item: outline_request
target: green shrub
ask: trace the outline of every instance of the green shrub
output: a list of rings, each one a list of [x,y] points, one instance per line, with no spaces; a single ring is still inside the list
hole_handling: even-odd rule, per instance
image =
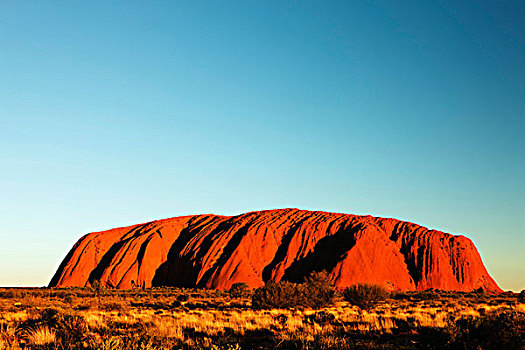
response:
[[[87,326],[85,321],[82,316],[76,315],[72,313],[51,309],[45,309],[41,316],[42,321],[50,327],[56,330],[58,337],[66,343],[73,343],[80,342],[87,330]]]
[[[269,282],[263,287],[258,288],[253,292],[252,299],[252,307],[259,309],[282,308],[303,307],[317,309],[333,304],[335,293],[335,289],[329,279],[329,275],[323,271],[321,272],[314,272],[305,278],[305,282],[301,284],[297,284],[286,281],[274,282]]]
[[[234,283],[230,288],[228,292],[232,298],[244,298],[249,296],[250,294],[250,290],[249,285],[243,282],[238,282],[240,283]]]
[[[434,290],[430,289],[428,290],[419,291],[415,293],[414,294],[414,301],[425,301],[438,300],[442,297]]]
[[[286,281],[274,282],[269,281],[262,287],[256,289],[252,296],[252,307],[257,309],[286,308],[290,308],[304,305],[303,295],[300,285]]]
[[[65,295],[63,301],[67,304],[72,304],[76,297],[76,294],[74,293],[69,293]]]
[[[524,303],[525,303],[525,289],[521,291],[518,296],[518,301]]]
[[[304,294],[305,305],[314,309],[322,308],[333,304],[335,293],[335,288],[330,280],[329,275],[325,270],[320,272],[313,272],[307,277],[305,279],[302,290]]]
[[[312,314],[306,314],[304,317],[304,322],[307,323],[316,323],[320,325],[326,325],[331,323],[336,319],[335,315],[329,312],[323,310]]]
[[[375,306],[378,302],[386,300],[389,296],[389,292],[382,286],[373,284],[368,284],[359,284],[348,287],[343,291],[343,296],[344,300],[352,304],[357,306],[362,309],[369,309]]]
[[[470,315],[461,317],[455,320],[451,320],[448,325],[442,332],[447,335],[448,343],[434,344],[440,346],[446,346],[451,349],[494,349],[498,350],[503,349],[521,349],[525,348],[525,339],[523,335],[525,331],[525,313],[516,311],[495,311],[479,317],[474,317]],[[441,338],[435,338],[434,340]]]
[[[0,298],[9,298],[11,299],[20,298],[21,294],[20,291],[13,289],[8,289],[6,290],[0,291]]]
[[[101,310],[108,311],[121,311],[125,309],[126,304],[123,305],[123,302],[109,302],[99,305],[99,307]]]
[[[178,296],[177,294],[176,300],[180,302],[187,302],[190,298],[188,294],[179,294]]]
[[[91,291],[93,292],[94,296],[99,297],[106,294],[106,286],[98,280],[94,280],[91,285]]]

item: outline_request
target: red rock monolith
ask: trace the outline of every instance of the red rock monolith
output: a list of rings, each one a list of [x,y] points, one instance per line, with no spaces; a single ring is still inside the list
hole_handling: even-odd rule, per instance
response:
[[[422,290],[432,288],[444,290],[471,291],[479,288],[490,293],[502,292],[489,275],[472,241],[465,237],[428,229],[419,225],[394,219],[291,209],[278,209],[252,212],[236,216],[198,215],[171,218],[132,226],[87,234],[76,243],[61,264],[50,283],[51,287],[89,286],[95,281],[107,286],[124,289],[136,286],[144,287],[157,286],[201,287],[225,289],[238,282],[245,282],[251,287],[261,286],[267,281],[291,280],[300,281],[312,271],[326,270],[337,287],[342,288],[361,282],[381,284],[392,290]]]

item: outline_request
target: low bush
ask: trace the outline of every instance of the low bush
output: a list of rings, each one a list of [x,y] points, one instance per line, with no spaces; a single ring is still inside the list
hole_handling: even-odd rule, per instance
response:
[[[178,296],[177,294],[176,300],[180,302],[187,302],[189,300],[189,296],[186,294],[179,294]]]
[[[314,272],[307,276],[302,286],[302,290],[304,294],[304,299],[305,305],[314,309],[322,308],[332,304],[335,296],[335,288],[330,280],[329,275],[325,270],[320,272]]]
[[[266,283],[264,287],[257,288],[252,295],[252,307],[257,308],[255,309],[290,308],[304,305],[304,297],[300,285],[285,281],[277,282],[270,282],[272,281]]]
[[[323,311],[319,311],[312,314],[308,314],[304,316],[305,323],[316,323],[320,325],[325,325],[329,324],[335,320],[335,315],[329,312],[322,310]]]
[[[520,312],[512,311],[505,311],[501,312],[496,312],[488,313],[484,316],[478,317],[469,316],[460,318],[451,325],[452,342],[454,348],[461,349],[469,347],[473,348],[490,349],[521,349],[525,348],[525,340],[523,333],[525,330],[525,314]]]
[[[251,292],[249,287],[248,284],[241,282],[237,283],[234,283],[230,288],[228,292],[232,298],[244,298],[249,297],[250,293]]]
[[[50,308],[44,310],[39,317],[25,321],[21,326],[19,330],[20,335],[27,337],[36,332],[34,330],[42,330],[46,329],[63,344],[73,344],[81,342],[87,331],[87,326],[83,317],[70,312],[66,312],[59,309],[54,309]]]
[[[346,288],[343,292],[343,299],[351,304],[355,305],[362,309],[369,309],[375,306],[379,302],[386,300],[389,296],[389,292],[382,286],[373,284],[358,284]]]
[[[0,298],[12,299],[16,298],[20,298],[21,294],[20,291],[16,290],[8,290],[10,289],[6,290],[0,291]]]
[[[99,305],[99,307],[101,310],[108,311],[121,311],[125,309],[126,304],[123,302],[109,302]]]
[[[321,272],[314,272],[308,276],[302,284],[297,284],[286,281],[274,282],[269,282],[263,287],[258,288],[253,292],[252,299],[252,306],[257,309],[284,308],[303,307],[316,309],[328,306],[332,304],[335,296],[335,287],[330,283],[329,275],[323,271]]]
[[[435,290],[429,289],[430,290],[425,290],[417,292],[414,294],[415,300],[420,301],[426,301],[439,300],[441,299],[441,295],[437,292]]]
[[[82,316],[77,315],[73,313],[65,312],[53,309],[45,309],[42,314],[42,320],[51,328],[55,329],[58,337],[68,343],[72,343],[79,342],[84,336],[87,330],[87,326],[85,321]]]
[[[508,311],[497,311],[489,313],[476,317],[469,315],[449,320],[447,325],[443,328],[420,328],[418,332],[420,337],[421,344],[430,349],[455,349],[459,350],[468,349],[493,349],[497,350],[504,349],[525,349],[525,338],[523,334],[525,331],[525,314],[522,312]]]

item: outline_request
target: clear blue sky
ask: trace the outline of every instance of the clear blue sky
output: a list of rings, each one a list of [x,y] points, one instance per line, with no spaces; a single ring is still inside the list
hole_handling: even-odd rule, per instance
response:
[[[400,218],[473,239],[490,273],[504,289],[525,289],[525,67],[525,3],[521,1],[257,1],[75,2],[1,1],[0,8],[0,285],[45,285],[69,249],[80,236],[88,232],[186,214],[209,213],[234,214],[261,209],[292,207]]]

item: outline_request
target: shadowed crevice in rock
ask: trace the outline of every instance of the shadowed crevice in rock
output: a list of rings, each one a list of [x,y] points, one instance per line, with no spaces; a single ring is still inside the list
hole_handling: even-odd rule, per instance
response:
[[[238,247],[241,240],[248,232],[249,225],[245,225],[240,227],[230,239],[224,248],[220,256],[213,265],[213,266],[206,271],[197,283],[197,287],[206,287],[211,282],[211,278],[226,262],[230,257],[235,249]],[[225,229],[227,227],[221,227],[221,230]]]
[[[410,245],[413,243],[412,240],[406,237],[406,226],[404,222],[396,223],[392,232],[389,239],[400,245],[400,253],[403,255],[405,264],[406,264],[408,272],[413,282],[417,285],[421,278],[422,274],[421,270],[416,263],[417,257],[412,256],[410,249]],[[406,241],[410,242],[409,246]],[[402,240],[405,239],[405,241]],[[421,266],[421,264],[418,265]]]
[[[100,281],[101,278],[106,269],[111,268],[114,258],[120,250],[131,238],[115,243],[102,257],[100,261],[90,274],[88,278],[88,282],[92,285],[94,281]]]
[[[300,229],[302,224],[309,219],[309,216],[305,215],[295,224],[290,228],[288,230],[285,235],[284,235],[273,259],[263,270],[262,274],[262,278],[264,282],[268,282],[271,278],[273,272],[277,265],[282,262],[285,258],[288,252],[291,240],[299,229]]]
[[[356,233],[363,228],[363,225],[357,225],[355,226],[342,229],[333,235],[325,237],[318,241],[313,250],[305,257],[294,262],[291,266],[286,269],[283,279],[289,281],[298,283],[303,281],[305,276],[308,276],[311,272],[325,270],[330,272],[350,249],[356,244],[355,235]]]
[[[194,266],[190,260],[180,255],[187,243],[199,232],[193,228],[198,227],[204,223],[208,222],[209,218],[203,217],[197,217],[190,220],[185,228],[181,230],[179,235],[170,248],[167,255],[167,260],[160,265],[156,270],[152,280],[152,286],[192,287],[196,285],[199,268],[198,266]]]

